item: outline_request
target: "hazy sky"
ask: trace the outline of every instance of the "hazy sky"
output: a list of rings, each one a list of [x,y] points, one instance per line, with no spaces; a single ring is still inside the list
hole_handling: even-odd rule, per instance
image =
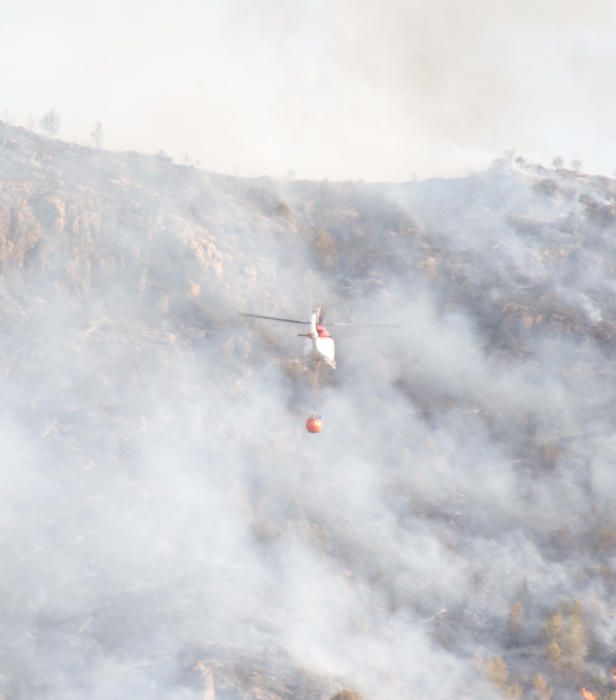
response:
[[[36,121],[53,105],[61,115],[61,138],[86,142],[96,120],[103,122],[105,147],[153,152],[163,149],[180,162],[186,153],[206,168],[230,173],[282,175],[292,168],[299,177],[359,178],[392,180],[461,173],[483,165],[509,147],[530,158],[548,163],[555,155],[581,159],[587,170],[611,173],[616,167],[616,5],[610,0],[468,0],[328,0],[169,0],[84,2],[80,0],[3,0],[0,24],[0,73],[3,77],[0,115],[25,125],[30,115]]]

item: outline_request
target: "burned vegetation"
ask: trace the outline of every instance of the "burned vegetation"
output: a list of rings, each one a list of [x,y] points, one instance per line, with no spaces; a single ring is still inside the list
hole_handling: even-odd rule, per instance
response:
[[[352,700],[375,698],[615,698],[616,556],[615,476],[616,181],[571,170],[497,160],[486,172],[455,180],[381,184],[230,178],[153,156],[102,151],[54,141],[0,123],[0,309],[2,486],[0,608],[0,695],[6,700],[70,697]],[[316,442],[302,431],[305,374],[297,357],[297,338],[269,326],[252,327],[237,318],[239,309],[303,318],[315,302],[325,302],[329,319],[394,320],[401,330],[337,334],[339,367],[321,399],[328,426]]]

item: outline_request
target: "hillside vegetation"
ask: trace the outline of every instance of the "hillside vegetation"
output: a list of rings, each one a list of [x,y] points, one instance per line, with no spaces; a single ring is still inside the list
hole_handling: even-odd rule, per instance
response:
[[[0,534],[0,696],[7,700],[40,698],[375,699],[527,698],[616,697],[616,606],[616,415],[613,409],[616,386],[616,180],[500,159],[484,172],[458,179],[393,184],[233,178],[174,163],[164,156],[108,152],[55,141],[0,123],[0,439],[2,459]],[[296,327],[244,321],[238,310],[307,319],[314,304],[323,302],[329,321],[393,322],[399,329],[337,329],[338,369],[317,395],[308,389]],[[324,432],[316,437],[303,431],[305,417],[316,409],[324,416]]]

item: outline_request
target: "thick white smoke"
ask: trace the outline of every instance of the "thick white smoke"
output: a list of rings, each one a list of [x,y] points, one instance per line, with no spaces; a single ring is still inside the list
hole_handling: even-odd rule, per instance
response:
[[[501,166],[473,180],[381,187],[224,179],[138,156],[105,156],[59,146],[39,170],[8,168],[2,194],[21,222],[7,227],[3,295],[2,454],[2,690],[7,698],[193,698],[204,693],[194,664],[201,661],[212,670],[218,698],[259,697],[264,685],[281,697],[318,697],[350,684],[368,697],[493,698],[476,659],[507,655],[507,620],[514,602],[524,603],[528,658],[511,666],[526,689],[544,665],[541,625],[558,603],[578,600],[586,611],[597,660],[604,656],[614,631],[599,610],[610,606],[610,581],[594,574],[596,532],[613,527],[612,350],[601,338],[612,319],[608,229],[583,197],[608,190],[563,175],[553,177],[562,193],[545,193],[545,176]],[[339,370],[315,397],[289,362],[302,350],[295,328],[241,321],[236,310],[306,317],[314,301],[326,301],[330,318],[397,322],[400,329],[338,330]],[[15,131],[15,163],[52,150],[45,143]],[[325,431],[313,437],[302,429],[306,415],[317,408],[325,418]],[[602,253],[605,265],[590,272],[585,260]],[[26,236],[23,262],[16,261],[17,234]]]

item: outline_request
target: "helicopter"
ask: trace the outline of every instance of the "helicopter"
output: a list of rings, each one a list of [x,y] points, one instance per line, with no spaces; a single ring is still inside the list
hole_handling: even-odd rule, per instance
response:
[[[306,321],[240,312],[242,316],[261,319],[306,325],[310,326],[309,332],[297,334],[298,336],[307,338],[304,351],[304,363],[314,369],[326,366],[333,370],[336,370],[335,353],[335,342],[328,330],[323,324],[323,314],[322,307],[318,306],[313,310],[310,321]],[[333,323],[329,325],[351,325],[347,324]]]
[[[309,321],[298,320],[245,312],[240,312],[241,316],[258,319],[297,324],[306,325],[310,327],[307,333],[299,333],[298,336],[306,338],[303,363],[305,367],[311,371],[313,392],[317,393],[325,373],[336,369],[336,355],[335,342],[323,321],[323,306],[317,306],[313,311]],[[323,424],[320,414],[313,414],[306,420],[306,428],[308,432],[315,433],[321,432]],[[341,327],[387,327],[391,328],[399,327],[395,324],[358,324],[346,322],[333,322],[327,325]]]

